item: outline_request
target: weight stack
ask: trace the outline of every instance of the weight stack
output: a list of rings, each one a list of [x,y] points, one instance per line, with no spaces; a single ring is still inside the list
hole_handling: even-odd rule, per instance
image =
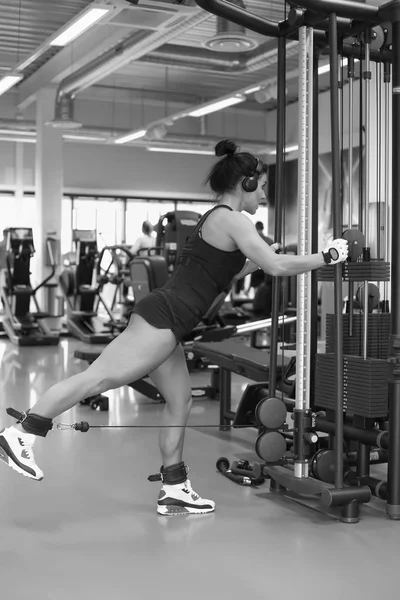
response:
[[[370,358],[364,359],[358,356],[344,355],[343,360],[343,409],[347,414],[360,416],[368,418],[385,418],[388,413],[388,388],[389,366],[385,360]],[[325,409],[336,409],[336,357],[334,353],[328,354],[317,354],[316,359],[315,405]]]
[[[342,276],[345,281],[351,281],[355,282],[366,281],[390,281],[390,263],[381,261],[366,261],[364,262],[358,261],[356,262],[348,262],[342,263]],[[318,269],[317,274],[318,281],[334,281],[335,270],[329,265]]]
[[[368,358],[387,359],[389,354],[389,342],[391,331],[391,313],[370,313],[368,316],[367,354]],[[343,321],[343,353],[348,355],[363,356],[364,314],[352,314],[352,334],[350,337],[350,315],[345,313],[342,317]],[[336,353],[336,348],[335,323],[334,324],[335,315],[331,314],[326,314],[326,353]]]

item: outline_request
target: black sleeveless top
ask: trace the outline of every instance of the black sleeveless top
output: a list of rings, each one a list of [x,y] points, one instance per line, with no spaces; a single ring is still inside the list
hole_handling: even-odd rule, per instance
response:
[[[246,261],[245,255],[238,249],[234,251],[225,251],[208,244],[201,236],[201,230],[204,223],[211,213],[220,208],[234,210],[226,205],[219,205],[206,212],[196,225],[189,237],[179,257],[173,273],[167,282],[158,290],[173,291],[192,313],[201,318],[207,311],[218,295],[225,290],[227,291],[235,275],[241,271]]]

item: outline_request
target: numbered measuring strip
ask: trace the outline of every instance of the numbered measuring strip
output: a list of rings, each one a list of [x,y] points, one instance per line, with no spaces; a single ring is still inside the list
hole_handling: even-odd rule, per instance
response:
[[[298,255],[310,254],[311,250],[311,211],[312,189],[312,157],[313,79],[313,28],[301,27],[299,31],[299,153],[298,176]],[[310,381],[311,291],[311,273],[306,273],[298,276],[297,290],[298,306],[298,315],[296,339],[297,347],[296,408],[302,410],[308,409],[310,400]]]

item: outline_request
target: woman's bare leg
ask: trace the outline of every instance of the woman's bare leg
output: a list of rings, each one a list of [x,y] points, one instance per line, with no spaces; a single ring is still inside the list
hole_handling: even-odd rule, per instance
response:
[[[149,375],[165,399],[166,405],[163,414],[163,425],[167,426],[160,429],[159,438],[159,444],[163,463],[162,480],[163,484],[158,496],[157,507],[157,512],[162,515],[194,514],[214,512],[215,508],[215,501],[203,498],[193,490],[190,480],[187,476],[187,469],[182,459],[185,430],[192,405],[191,384],[184,353],[182,348],[179,344],[169,359]],[[170,427],[177,425],[181,427]]]
[[[159,445],[162,457],[164,467],[176,464],[182,461],[183,445],[184,441],[185,429],[192,405],[191,384],[183,349],[179,344],[171,355],[163,364],[150,374],[151,379],[166,401],[166,405],[163,414],[162,424],[167,426],[172,425],[179,425],[182,427],[164,427],[160,429],[159,438]]]
[[[133,314],[126,329],[106,347],[98,358],[83,372],[70,377],[54,385],[44,393],[31,410],[31,412],[51,419],[61,414],[86,398],[128,384],[145,376],[165,361],[171,354],[176,346],[176,338],[170,329],[158,329],[150,325],[139,315]]]

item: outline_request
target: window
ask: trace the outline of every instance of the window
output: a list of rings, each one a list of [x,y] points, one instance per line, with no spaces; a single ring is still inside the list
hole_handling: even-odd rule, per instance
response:
[[[153,226],[157,226],[160,216],[168,212],[175,210],[175,203],[171,202],[147,201],[133,200],[127,202],[126,219],[126,244],[133,245],[137,238],[142,235],[142,225],[143,221],[148,220]]]
[[[201,215],[203,215],[209,210],[215,206],[215,202],[208,202],[200,203],[192,202],[178,201],[177,206],[177,210],[186,211],[190,211],[198,213]]]
[[[72,229],[93,230],[97,231],[97,243],[99,251],[105,246],[120,244],[123,240],[124,206],[124,202],[120,200],[106,199],[86,199],[78,198],[73,200]],[[64,219],[63,221],[63,230],[64,228]],[[69,227],[69,223],[65,226]]]

